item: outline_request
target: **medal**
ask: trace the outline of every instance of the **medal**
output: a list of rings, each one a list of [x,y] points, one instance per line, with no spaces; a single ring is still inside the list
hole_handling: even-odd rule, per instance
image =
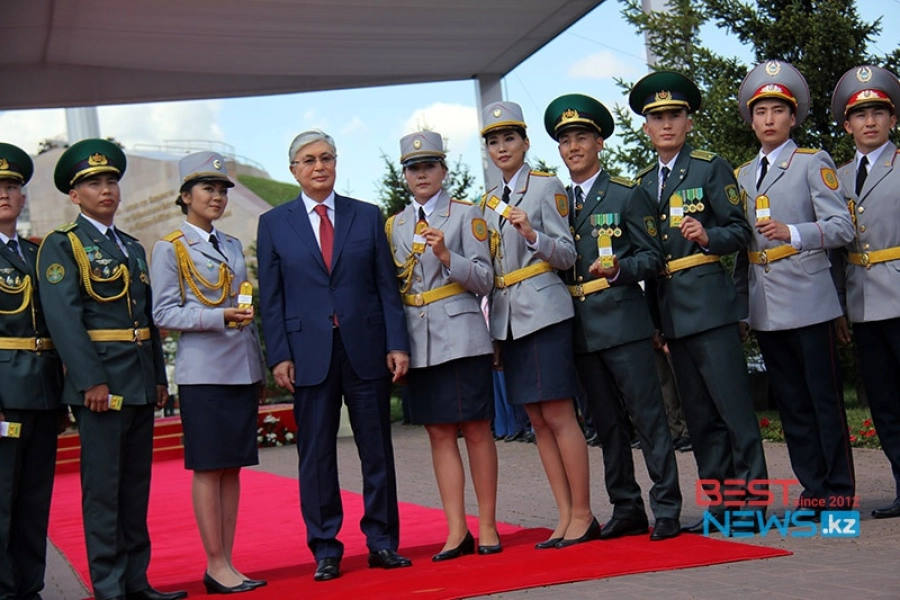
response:
[[[511,212],[511,206],[493,194],[486,202],[486,206],[502,217],[508,219]],[[576,206],[576,210],[580,210],[580,206]]]
[[[601,267],[608,268],[613,267],[614,261],[613,261],[612,238],[607,234],[603,234],[598,237],[598,251]]]
[[[426,220],[418,220],[415,226],[412,249],[413,253],[417,254],[421,254],[424,252],[426,245],[426,241],[424,237],[424,232],[428,226]]]

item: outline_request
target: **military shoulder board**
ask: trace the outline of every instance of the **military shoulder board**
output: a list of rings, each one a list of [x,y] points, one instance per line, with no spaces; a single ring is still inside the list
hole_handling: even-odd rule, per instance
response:
[[[542,177],[549,177],[553,176],[553,174],[548,172],[537,171],[531,170],[531,175]]]
[[[451,198],[451,202],[466,205],[472,205],[474,204],[470,201],[463,199],[461,199]]]
[[[73,222],[59,226],[55,231],[63,233],[66,233],[73,230],[77,228],[77,223]]]
[[[624,187],[631,188],[636,185],[635,181],[623,177],[617,176],[610,177],[610,181]]]
[[[808,148],[798,148],[794,151],[797,153],[804,154],[815,154],[819,152],[820,152],[820,150]]]
[[[713,160],[716,156],[714,153],[702,150],[693,150],[690,154],[691,157],[709,162]]]
[[[179,238],[183,236],[183,231],[177,230],[165,235],[162,239],[163,241],[172,242]]]
[[[639,182],[643,176],[647,174],[652,171],[655,167],[656,165],[654,164],[649,166],[648,166],[641,170],[636,174],[635,180]]]

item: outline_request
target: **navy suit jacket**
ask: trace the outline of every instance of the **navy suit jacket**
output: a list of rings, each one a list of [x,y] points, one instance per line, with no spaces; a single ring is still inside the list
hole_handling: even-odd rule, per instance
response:
[[[335,233],[331,272],[327,269],[301,197],[266,212],[259,220],[257,243],[260,293],[260,309],[269,368],[285,360],[293,360],[295,367],[295,386],[318,385],[326,379],[330,365],[333,335],[332,314],[337,315],[348,360],[358,376],[364,380],[388,376],[386,356],[389,351],[409,351],[406,323],[395,276],[395,271],[379,208],[375,205],[335,194]]]

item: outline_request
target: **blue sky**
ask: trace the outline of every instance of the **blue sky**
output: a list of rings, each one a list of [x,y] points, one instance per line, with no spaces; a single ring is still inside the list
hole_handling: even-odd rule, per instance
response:
[[[367,200],[376,200],[377,182],[383,174],[382,151],[395,161],[399,154],[399,138],[425,125],[445,136],[452,163],[460,156],[477,177],[477,189],[482,189],[482,162],[474,81],[451,82],[246,98],[100,107],[99,112],[101,136],[114,136],[131,149],[172,140],[210,140],[230,145],[235,153],[259,162],[275,180],[292,181],[288,168],[287,148],[294,135],[312,127],[322,128],[334,137],[339,149],[337,191]],[[532,144],[529,156],[561,165],[555,144],[542,128],[543,110],[553,98],[572,91],[594,96],[610,107],[627,101],[612,80],[616,76],[635,81],[647,71],[643,39],[621,18],[621,4],[615,0],[607,0],[504,78],[504,97],[522,105]],[[0,138],[35,153],[40,139],[65,137],[65,115],[62,109],[0,112]],[[882,17],[882,33],[873,51],[885,54],[900,41],[900,0],[858,0],[859,11],[866,21]],[[704,31],[704,43],[723,54],[740,56],[745,63],[750,61],[749,52],[719,30]],[[608,143],[617,143],[614,135]]]

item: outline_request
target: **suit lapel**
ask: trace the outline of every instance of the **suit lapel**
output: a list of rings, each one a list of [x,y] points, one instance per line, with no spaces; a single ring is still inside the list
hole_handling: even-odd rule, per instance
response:
[[[443,190],[436,203],[435,208],[429,219],[429,227],[443,229],[449,219],[451,207],[451,199],[449,193]]]
[[[897,155],[897,148],[894,144],[890,144],[882,152],[877,161],[873,162],[871,166],[862,189],[859,195],[858,201],[861,202],[867,197],[874,187],[892,171],[894,162]]]
[[[350,199],[339,195],[335,194],[335,206],[334,241],[331,270],[333,271],[336,267],[346,240],[352,225],[355,215],[355,209]]]
[[[127,264],[127,260],[124,254],[117,244],[108,238],[105,234],[100,232],[95,226],[86,219],[79,215],[76,221],[88,237],[89,237],[93,244],[104,250],[107,254],[111,255],[121,262]]]
[[[585,196],[582,210],[577,213],[575,224],[575,229],[578,230],[587,218],[597,210],[605,195],[608,187],[609,177],[606,171],[601,171],[598,175],[590,189]]]
[[[660,213],[667,212],[670,198],[675,191],[676,192],[687,175],[690,162],[690,155],[692,148],[685,144],[680,151],[672,170],[666,181],[666,187],[663,193],[660,203]],[[658,165],[656,172],[658,182]]]
[[[289,225],[293,228],[301,242],[305,245],[320,267],[327,272],[322,255],[321,250],[318,244],[310,222],[309,216],[306,211],[306,206],[301,197],[298,197],[292,204],[288,212],[287,219]]]
[[[767,174],[762,183],[762,185],[758,190],[759,193],[764,193],[768,191],[774,183],[780,179],[785,173],[792,159],[797,147],[793,140],[789,140],[787,144],[779,154],[777,163],[770,165]],[[757,164],[758,164],[759,159],[757,156]]]

